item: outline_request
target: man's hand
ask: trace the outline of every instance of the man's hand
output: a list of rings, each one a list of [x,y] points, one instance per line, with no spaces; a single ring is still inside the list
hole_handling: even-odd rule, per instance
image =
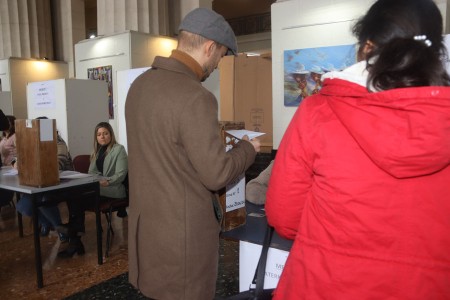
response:
[[[260,152],[260,140],[258,138],[254,138],[251,140],[248,139],[250,138],[246,135],[244,135],[242,139],[243,140],[249,141],[253,146],[256,152]]]

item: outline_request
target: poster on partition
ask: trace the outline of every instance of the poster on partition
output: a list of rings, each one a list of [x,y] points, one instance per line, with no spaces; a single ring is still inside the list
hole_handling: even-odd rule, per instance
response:
[[[100,67],[90,68],[87,70],[88,74],[88,79],[97,80],[102,80],[107,82],[108,90],[108,105],[109,119],[114,119],[113,92],[112,71],[112,66],[110,65],[108,66],[104,66]]]
[[[356,63],[356,47],[353,43],[352,45],[347,45],[289,50],[284,50],[284,106],[292,107],[298,106],[302,100],[319,92],[322,86],[321,77],[324,73],[332,71],[340,71]]]

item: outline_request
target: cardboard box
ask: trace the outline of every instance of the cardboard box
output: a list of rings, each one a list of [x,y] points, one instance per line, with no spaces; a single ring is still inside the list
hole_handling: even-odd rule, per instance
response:
[[[245,194],[245,173],[239,177],[228,185],[219,192],[219,201],[223,212],[222,231],[228,231],[238,227],[246,223]],[[226,133],[226,130],[236,130],[245,128],[245,124],[242,122],[234,122],[220,121],[219,125],[224,143],[225,151],[231,150],[238,140],[232,136]]]
[[[245,122],[245,129],[255,131],[267,133],[260,138],[262,148],[262,152],[271,152],[273,145],[272,97],[272,68],[271,53],[259,56],[249,56],[240,53],[237,57],[233,56],[227,56],[223,57],[219,64],[220,74],[220,120],[225,120],[241,122]]]
[[[252,282],[262,249],[262,245],[240,240],[239,245],[239,291],[242,292],[248,289]],[[269,289],[276,288],[280,278],[288,256],[290,251],[281,250],[271,246],[268,251],[264,282],[264,288]]]
[[[17,162],[19,177],[19,183],[23,185],[39,187],[45,187],[59,184],[59,172],[57,154],[57,146],[56,121],[51,119],[27,120],[22,119],[15,121],[16,133]]]

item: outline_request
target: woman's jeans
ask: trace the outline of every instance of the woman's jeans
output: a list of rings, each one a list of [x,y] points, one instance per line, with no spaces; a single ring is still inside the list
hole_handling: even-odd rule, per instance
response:
[[[43,195],[36,196],[36,203],[40,205],[44,205],[38,207],[38,221],[41,226],[51,227],[55,228],[62,224],[59,208],[55,203],[45,207],[45,202],[48,202],[48,200],[45,194]],[[27,194],[22,194],[19,201],[17,202],[16,207],[17,211],[24,215],[28,216],[32,216],[32,204],[31,195]]]

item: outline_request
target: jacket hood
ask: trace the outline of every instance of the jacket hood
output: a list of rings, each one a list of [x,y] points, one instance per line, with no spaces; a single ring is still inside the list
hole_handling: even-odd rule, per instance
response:
[[[437,172],[450,164],[450,87],[425,87],[401,88],[378,92],[370,92],[363,86],[341,79],[325,79],[320,94],[324,96],[330,96],[328,102],[331,108],[341,122],[362,149],[371,159],[377,165],[386,172],[397,178],[406,178],[426,175]]]

